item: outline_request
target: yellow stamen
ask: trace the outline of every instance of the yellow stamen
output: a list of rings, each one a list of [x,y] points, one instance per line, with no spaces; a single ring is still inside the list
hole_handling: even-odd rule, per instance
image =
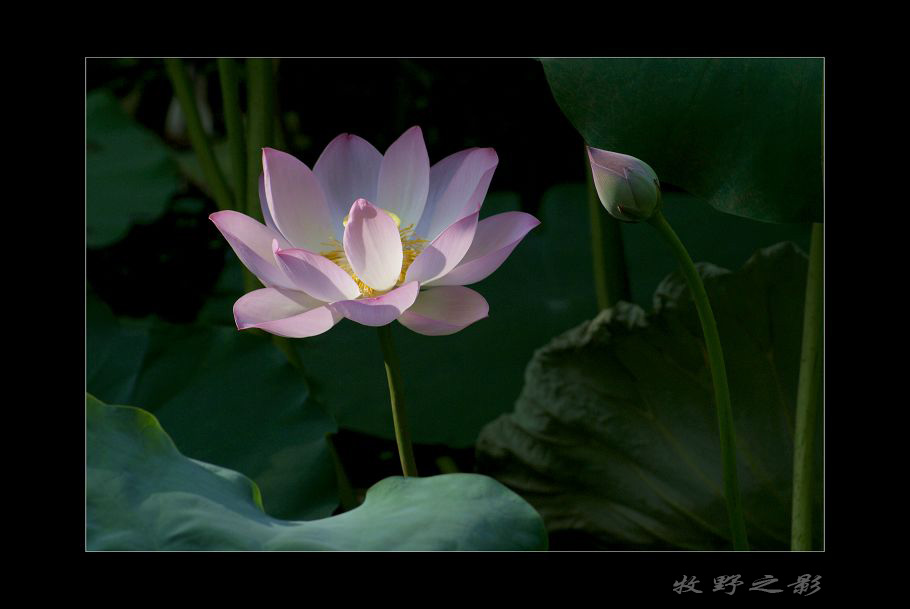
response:
[[[323,251],[319,253],[340,267],[355,281],[363,296],[368,297],[378,296],[388,291],[377,291],[365,284],[354,272],[344,252],[343,245],[334,237],[332,240],[321,244],[331,249]],[[403,249],[403,260],[400,274],[395,287],[404,283],[408,268],[422,251],[428,241],[417,237],[414,233],[414,223],[404,228],[399,228]],[[396,225],[400,227],[400,219],[391,212],[386,212],[396,221]],[[348,218],[346,217],[343,224],[347,223]]]

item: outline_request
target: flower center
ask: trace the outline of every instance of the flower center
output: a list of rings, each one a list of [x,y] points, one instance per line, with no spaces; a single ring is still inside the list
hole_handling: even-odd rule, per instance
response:
[[[409,267],[424,248],[428,241],[415,235],[414,230],[414,223],[402,228],[400,218],[392,212],[382,209],[394,220],[398,228],[403,248],[403,259],[400,274],[396,284],[392,289],[404,283],[407,271]],[[363,297],[376,297],[391,290],[380,291],[373,289],[362,281],[353,270],[344,252],[343,245],[336,237],[321,244],[329,248],[318,253],[336,264],[346,272],[355,282],[358,286]],[[345,227],[349,219],[346,215],[342,223]]]

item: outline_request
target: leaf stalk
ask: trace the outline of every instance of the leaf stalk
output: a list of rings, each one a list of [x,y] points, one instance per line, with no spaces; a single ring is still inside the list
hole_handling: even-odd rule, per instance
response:
[[[822,360],[824,326],[823,321],[823,223],[813,223],[804,309],[803,332],[799,378],[798,382],[794,442],[793,498],[791,528],[791,549],[795,551],[806,551],[812,549],[813,446],[820,395],[823,359]]]

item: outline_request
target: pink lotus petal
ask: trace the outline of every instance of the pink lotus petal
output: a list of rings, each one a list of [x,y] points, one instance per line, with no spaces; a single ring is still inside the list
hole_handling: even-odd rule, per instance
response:
[[[414,303],[418,295],[419,283],[414,280],[378,297],[342,301],[331,304],[333,308],[348,318],[358,323],[369,326],[382,326],[392,322],[399,317]]]
[[[489,306],[483,297],[472,289],[461,286],[443,286],[429,288],[421,291],[416,301],[398,320],[401,324],[418,333],[431,336],[449,335],[459,331],[475,322],[488,316]]]
[[[264,188],[270,214],[278,229],[294,246],[312,250],[319,250],[324,242],[332,238],[335,233],[331,223],[331,217],[319,182],[306,165],[289,154],[269,148],[263,148]]]
[[[431,281],[450,272],[457,266],[471,246],[478,224],[478,211],[453,224],[445,230],[424,249],[416,258],[407,270],[406,280],[418,280],[423,284]]]
[[[403,261],[403,249],[398,227],[390,216],[364,199],[358,199],[350,208],[349,219],[344,231],[343,244],[345,254],[355,274],[367,285],[377,291],[388,290],[396,284],[400,275]]]
[[[416,227],[426,204],[429,185],[429,159],[420,127],[416,126],[408,130],[390,146],[383,158],[378,181],[377,206],[399,215],[402,229],[412,224]]]
[[[588,155],[591,163],[605,169],[612,171],[618,176],[622,177],[628,168],[632,167],[654,180],[659,179],[655,171],[648,165],[639,159],[628,155],[599,149],[587,146]]]
[[[265,178],[262,172],[259,177],[259,184],[258,188],[259,192],[259,197],[261,209],[266,226],[276,232],[280,234],[269,210],[265,189]]]
[[[292,247],[281,234],[245,215],[230,209],[213,213],[209,217],[228,242],[243,264],[266,286],[273,287],[294,288],[294,284],[277,265],[273,255],[272,242],[276,241],[280,247]]]
[[[661,191],[657,174],[648,164],[641,160],[631,156],[595,148],[589,147],[587,149],[591,164],[592,176],[599,199],[606,210],[613,216],[623,221],[636,222],[649,218],[661,206]]]
[[[293,280],[298,289],[315,298],[325,302],[330,302],[355,298],[360,294],[360,289],[351,277],[336,264],[318,254],[302,249],[294,249],[276,250],[276,257],[279,265],[288,277]]]
[[[449,156],[439,162],[430,169],[430,186],[426,207],[416,232],[420,236],[431,240],[456,221],[480,209],[494,172],[498,164],[498,156],[493,148],[472,148]]]
[[[468,285],[482,280],[498,269],[528,232],[540,224],[539,220],[529,214],[521,212],[504,212],[479,221],[471,247],[455,269],[433,281],[431,285]]]
[[[319,181],[325,195],[330,212],[332,225],[336,233],[336,238],[341,238],[343,227],[343,220],[353,202],[359,198],[376,201],[380,168],[382,164],[383,156],[378,150],[365,140],[355,135],[341,134],[329,143],[315,164],[313,172]]]
[[[302,293],[284,289],[266,288],[247,293],[234,304],[234,317],[238,329],[259,328],[270,333],[291,338],[303,338],[318,335],[330,329],[341,319],[341,315],[325,304]]]

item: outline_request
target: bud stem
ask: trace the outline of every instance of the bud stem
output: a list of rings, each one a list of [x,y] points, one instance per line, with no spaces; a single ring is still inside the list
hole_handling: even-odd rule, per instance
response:
[[[380,343],[388,382],[395,434],[404,477],[418,477],[417,470],[407,422],[399,361],[392,339],[391,323],[378,328]]]
[[[724,492],[731,529],[734,550],[748,550],[749,548],[739,488],[736,464],[735,432],[732,414],[730,395],[724,359],[716,323],[702,280],[688,252],[661,212],[658,211],[647,221],[654,226],[671,247],[679,262],[684,276],[690,288],[703,330],[714,388],[721,452]]]

